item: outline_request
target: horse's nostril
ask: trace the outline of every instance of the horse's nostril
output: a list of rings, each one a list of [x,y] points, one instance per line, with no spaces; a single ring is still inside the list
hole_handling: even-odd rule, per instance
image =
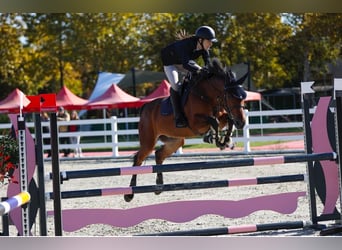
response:
[[[236,120],[234,123],[235,127],[238,129],[242,129],[244,127],[245,123],[245,121]]]

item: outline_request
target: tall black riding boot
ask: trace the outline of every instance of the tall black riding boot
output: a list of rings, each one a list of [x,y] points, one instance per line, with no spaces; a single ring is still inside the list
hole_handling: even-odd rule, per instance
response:
[[[170,87],[170,92],[171,102],[173,107],[175,119],[175,124],[177,128],[180,128],[187,127],[187,121],[183,113],[181,106],[181,99],[177,91],[176,91],[171,88]]]

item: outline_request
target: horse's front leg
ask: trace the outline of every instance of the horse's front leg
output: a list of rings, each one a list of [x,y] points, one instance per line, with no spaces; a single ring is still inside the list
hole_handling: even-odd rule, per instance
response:
[[[208,124],[209,122],[210,127],[208,131],[204,136],[203,138],[204,142],[211,143],[209,144],[214,144],[214,142],[217,146],[218,140],[218,131],[219,125],[218,120],[214,117],[208,117],[207,120]]]
[[[223,133],[225,134],[219,135],[219,146],[221,150],[225,149],[226,148],[234,149],[235,145],[231,137],[234,127],[233,121],[229,119],[228,118],[228,122],[225,127],[221,127],[221,130],[225,132]],[[227,128],[225,131],[223,130],[226,126]]]
[[[204,142],[206,142],[212,144],[216,143],[216,146],[222,150],[226,148],[226,147],[230,147],[232,149],[234,148],[234,144],[233,144],[231,139],[231,135],[233,128],[233,124],[229,119],[227,124],[228,126],[226,133],[222,136],[220,136],[219,132],[220,124],[220,120],[214,117],[208,117],[207,121],[210,125],[210,128],[203,138]]]

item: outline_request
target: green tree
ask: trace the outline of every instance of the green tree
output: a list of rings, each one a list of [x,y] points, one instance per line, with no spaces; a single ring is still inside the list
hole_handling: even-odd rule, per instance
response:
[[[252,79],[257,88],[274,88],[283,86],[284,82],[289,79],[289,75],[287,74],[285,65],[281,64],[280,60],[280,56],[284,48],[284,44],[291,35],[291,29],[282,23],[280,15],[271,13],[238,13],[231,16],[230,24],[227,29],[227,35],[221,48],[221,53],[225,55],[225,59],[228,65],[250,62]]]
[[[16,88],[20,88],[22,91],[27,90],[23,84],[26,77],[24,67],[26,63],[26,55],[22,44],[19,39],[23,36],[24,30],[24,24],[18,17],[17,19],[17,14],[13,13],[11,14],[0,14],[0,59],[0,85],[2,89],[0,96],[1,99],[5,98],[6,96]]]
[[[129,72],[133,67],[139,70],[163,71],[160,56],[160,49],[175,40],[175,33],[183,29],[192,35],[200,25],[208,25],[213,27],[217,34],[218,41],[211,49],[212,56],[217,57],[228,66],[245,62],[250,62],[253,83],[258,88],[270,89],[287,86],[298,86],[299,81],[326,78],[328,63],[334,63],[341,55],[341,14],[311,13],[294,14],[258,13],[46,13],[35,13],[21,14],[14,13],[10,14],[0,14],[0,57],[0,86],[5,86],[4,97],[17,86],[27,94],[37,94],[43,92],[57,92],[63,84],[69,87],[74,93],[88,97],[94,86],[98,73],[104,71],[120,73]]]
[[[71,15],[67,13],[59,13],[43,14],[38,13],[34,14],[27,14],[23,15],[23,19],[27,25],[27,27],[25,35],[27,39],[27,49],[29,52],[30,65],[26,68],[30,75],[31,84],[33,84],[36,92],[57,92],[63,85],[74,84],[76,79],[72,76],[75,74],[73,69],[69,62],[74,53],[71,48],[66,42],[72,31],[69,27],[71,23]]]
[[[299,82],[311,80],[318,81],[327,77],[331,80],[332,76],[327,76],[328,69],[327,67],[329,63],[335,63],[337,59],[341,56],[341,42],[342,22],[341,24],[342,14],[311,13],[303,13],[301,14],[290,14],[286,15],[286,19],[293,29],[293,36],[287,40],[287,44],[285,52],[281,56],[282,61],[287,67],[289,72],[291,72],[291,80],[288,84],[289,86],[298,85]]]

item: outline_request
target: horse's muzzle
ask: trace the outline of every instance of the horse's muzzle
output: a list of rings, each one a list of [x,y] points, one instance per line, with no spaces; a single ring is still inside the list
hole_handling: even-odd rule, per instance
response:
[[[243,128],[245,125],[245,120],[234,120],[234,124],[237,129],[243,129]]]

